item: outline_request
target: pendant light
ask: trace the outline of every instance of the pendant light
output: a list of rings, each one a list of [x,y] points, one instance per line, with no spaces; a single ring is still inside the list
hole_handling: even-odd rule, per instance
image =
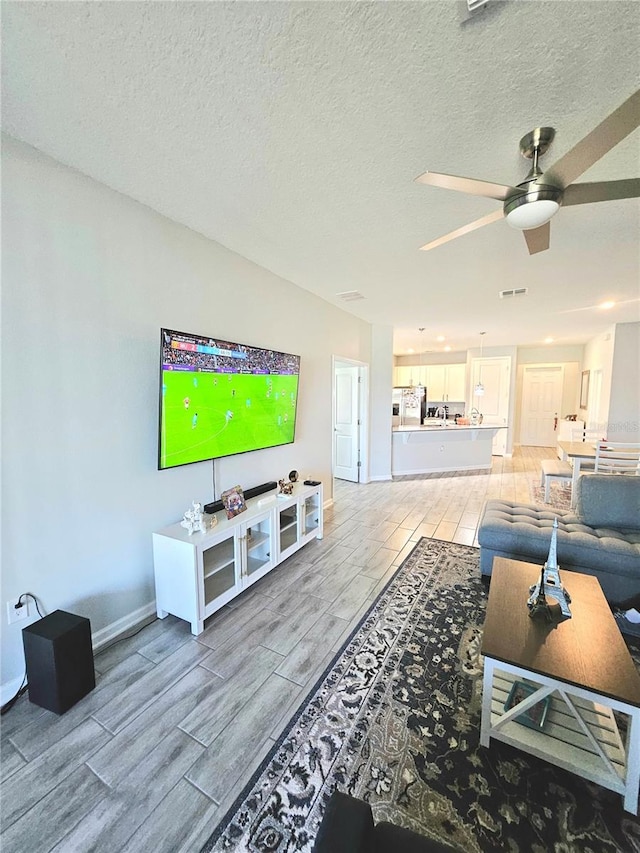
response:
[[[420,337],[420,348],[419,363],[418,388],[424,388],[424,384],[422,380],[423,377],[422,364],[424,348],[423,341],[423,333],[426,327],[419,327]]]
[[[487,332],[480,332],[480,357],[479,376],[479,380],[475,387],[474,391],[474,395],[479,397],[484,395],[485,391],[484,386],[482,382],[482,366],[483,344],[483,337]]]

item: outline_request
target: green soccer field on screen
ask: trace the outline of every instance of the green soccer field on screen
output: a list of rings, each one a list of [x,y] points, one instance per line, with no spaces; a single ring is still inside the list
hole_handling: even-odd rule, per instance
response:
[[[293,442],[298,390],[298,376],[277,374],[242,374],[162,370],[160,469]]]

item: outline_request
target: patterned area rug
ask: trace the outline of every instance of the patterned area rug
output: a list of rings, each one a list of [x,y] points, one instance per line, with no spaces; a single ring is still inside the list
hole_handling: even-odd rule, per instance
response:
[[[622,797],[496,741],[487,750],[479,745],[482,660],[479,652],[488,590],[479,578],[478,549],[422,538],[299,709],[283,735],[201,852],[234,850],[276,853],[311,850],[330,792],[336,788],[372,803],[375,821],[386,820],[446,841],[467,853],[493,851],[516,853],[595,853],[640,851],[640,822],[622,810]]]
[[[544,494],[544,489],[540,484],[540,478],[536,477],[529,481],[530,500],[532,504],[547,506],[556,509],[568,510],[570,508],[571,494],[571,485],[555,481],[551,481],[549,492],[549,501],[545,503]]]

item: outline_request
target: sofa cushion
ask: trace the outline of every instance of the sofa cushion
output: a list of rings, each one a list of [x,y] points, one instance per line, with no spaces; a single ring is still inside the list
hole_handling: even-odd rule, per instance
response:
[[[588,567],[598,571],[631,577],[638,577],[640,570],[640,530],[627,532],[607,527],[589,527],[571,510],[551,510],[533,505],[519,504],[498,500],[491,500],[487,502],[478,532],[478,541],[481,547],[519,557],[526,557],[542,564],[548,556],[554,519],[558,518],[557,547],[557,559],[560,567]],[[624,477],[612,475],[603,475],[611,479],[619,480]]]
[[[576,513],[585,525],[596,528],[611,528],[621,530],[640,530],[640,476],[607,474],[586,474],[579,477],[576,487]]]
[[[375,829],[375,853],[454,853],[453,848],[446,844],[434,839],[430,839],[407,829],[384,822],[380,822]],[[374,853],[373,849],[368,853]]]
[[[313,853],[371,853],[375,846],[374,834],[375,830],[371,807],[366,803],[334,789],[327,805],[313,848]]]
[[[408,829],[385,822],[374,825],[373,817],[370,805],[364,801],[334,790],[331,795],[324,814],[313,849],[313,853],[455,853],[455,849],[447,844],[421,835]]]

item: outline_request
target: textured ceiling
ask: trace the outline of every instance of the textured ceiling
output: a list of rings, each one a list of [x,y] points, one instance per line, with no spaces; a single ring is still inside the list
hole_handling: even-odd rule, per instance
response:
[[[626,200],[561,209],[552,222],[551,250],[529,257],[522,235],[500,221],[425,254],[419,246],[494,210],[499,203],[417,184],[413,178],[428,169],[507,183],[523,180],[529,165],[517,154],[519,137],[539,124],[555,126],[558,134],[542,168],[560,157],[639,86],[640,7],[636,2],[493,2],[471,17],[459,2],[176,2],[13,3],[2,2],[3,130],[53,157],[138,200],[370,322],[393,325],[396,353],[410,346],[432,349],[477,347],[479,330],[486,331],[485,345],[538,344],[549,334],[559,343],[582,343],[612,323],[639,319],[639,200]],[[578,180],[605,180],[640,175],[640,131],[636,131]],[[498,300],[499,289],[528,286],[529,294],[518,301]],[[365,299],[345,303],[335,294],[357,289]],[[606,314],[595,307],[606,298],[622,303]]]

